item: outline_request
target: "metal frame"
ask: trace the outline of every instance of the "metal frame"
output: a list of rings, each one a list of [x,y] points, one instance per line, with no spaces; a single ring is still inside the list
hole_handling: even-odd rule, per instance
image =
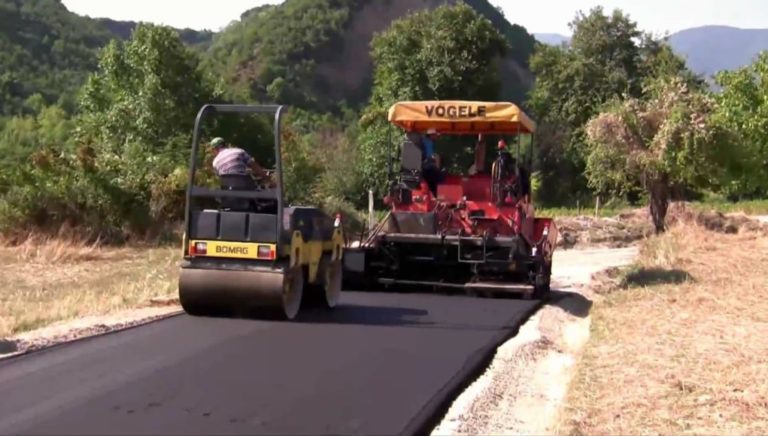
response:
[[[394,170],[394,161],[399,159],[402,149],[392,140],[392,132],[394,128],[393,124],[388,124],[387,140],[389,152],[387,153],[388,157],[388,184],[391,185],[396,182],[397,178],[396,173]],[[534,131],[527,134],[530,135],[529,152],[527,163],[528,170],[531,174],[534,172],[533,163],[533,150],[536,137]],[[523,133],[519,125],[516,135],[517,139],[517,148],[516,155],[518,163],[521,163],[520,154],[521,150],[522,138]],[[454,136],[468,136],[462,134]],[[498,135],[503,137],[505,135]]]
[[[191,208],[192,198],[210,197],[222,197],[248,199],[261,198],[277,198],[277,235],[281,236],[284,211],[283,178],[282,164],[281,123],[285,105],[247,105],[225,104],[206,104],[199,110],[195,121],[189,166],[189,176],[185,199],[185,234],[189,234],[190,226]],[[204,117],[207,113],[270,114],[274,114],[274,122],[273,126],[274,134],[276,177],[277,187],[269,190],[260,192],[215,190],[202,187],[194,186],[199,151],[200,131]],[[281,237],[277,237],[277,250],[280,251],[283,242]],[[185,240],[185,252],[187,248],[188,240]],[[273,191],[274,195],[268,195],[268,191]]]

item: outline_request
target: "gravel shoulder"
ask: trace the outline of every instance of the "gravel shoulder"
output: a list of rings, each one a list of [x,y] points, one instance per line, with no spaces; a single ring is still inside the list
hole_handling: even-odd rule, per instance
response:
[[[0,360],[49,347],[93,336],[117,331],[138,326],[182,313],[181,308],[172,300],[155,300],[147,307],[132,309],[128,309],[104,315],[93,315],[71,320],[57,322],[42,328],[0,339]]]
[[[637,247],[632,246],[620,248],[603,248],[556,251],[553,263],[553,295],[551,301],[521,327],[519,334],[500,347],[489,369],[455,401],[442,421],[433,431],[433,435],[458,434],[550,434],[556,432],[558,417],[581,350],[589,338],[591,319],[589,315],[592,297],[588,288],[592,275],[605,269],[627,265],[633,262],[637,255]]]

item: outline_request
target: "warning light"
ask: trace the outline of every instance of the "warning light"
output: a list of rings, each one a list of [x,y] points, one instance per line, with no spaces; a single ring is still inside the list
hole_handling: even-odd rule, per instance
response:
[[[262,259],[266,259],[273,260],[275,257],[275,250],[271,247],[273,246],[265,245],[259,245],[257,254],[258,258]]]
[[[189,251],[191,256],[198,255],[206,255],[207,253],[207,243],[203,242],[197,242],[191,245],[190,246]]]

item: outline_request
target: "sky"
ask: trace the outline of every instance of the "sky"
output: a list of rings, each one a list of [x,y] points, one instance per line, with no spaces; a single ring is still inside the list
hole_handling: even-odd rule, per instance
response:
[[[744,28],[768,28],[768,0],[620,0],[531,0],[524,2],[513,0],[489,0],[493,5],[501,6],[509,22],[524,26],[531,33],[555,33],[570,35],[568,24],[579,9],[585,12],[595,6],[602,5],[608,12],[619,7],[639,24],[640,29],[658,34],[673,33],[683,29],[705,25],[725,25]],[[76,13],[93,17],[104,17],[120,20],[145,21],[181,28],[206,29],[217,31],[226,26],[230,21],[238,19],[242,12],[258,5],[280,3],[280,0],[220,0],[213,2],[182,0],[62,0],[69,10]]]

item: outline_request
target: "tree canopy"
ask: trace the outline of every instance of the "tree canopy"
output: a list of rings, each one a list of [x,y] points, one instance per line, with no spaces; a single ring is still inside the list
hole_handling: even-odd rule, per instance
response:
[[[371,187],[383,192],[386,180],[387,156],[391,151],[387,138],[386,111],[390,105],[400,100],[460,99],[465,100],[495,100],[499,97],[500,80],[496,66],[507,50],[507,42],[489,20],[480,15],[467,5],[460,3],[454,6],[443,6],[431,11],[418,12],[392,23],[388,30],[376,36],[372,43],[372,55],[374,63],[374,85],[371,101],[363,116],[363,129],[361,141],[365,162],[364,171]],[[456,33],[454,29],[464,29]]]
[[[718,186],[724,176],[730,151],[722,146],[722,134],[713,116],[716,109],[714,100],[706,94],[691,88],[682,78],[662,78],[648,90],[650,95],[647,99],[630,98],[623,100],[616,100],[603,112],[589,120],[585,127],[588,144],[586,175],[591,186],[601,190],[616,190],[620,192],[639,183],[648,190],[652,215],[657,231],[664,231],[664,220],[670,196],[670,189],[673,184],[684,184],[701,188],[710,188]]]
[[[716,82],[722,89],[716,97],[719,104],[718,119],[732,134],[731,141],[733,151],[749,156],[740,167],[735,170],[736,178],[725,188],[726,194],[737,197],[765,196],[768,192],[768,52],[763,52],[752,64],[737,70],[720,72],[716,77]]]
[[[586,14],[579,12],[570,24],[573,34],[572,43],[569,47],[549,46],[540,47],[531,59],[531,68],[536,77],[536,84],[530,95],[529,105],[542,128],[540,160],[542,174],[542,197],[555,203],[564,201],[578,193],[587,193],[588,188],[583,174],[586,155],[584,129],[586,122],[598,113],[603,105],[616,98],[642,98],[649,82],[661,76],[682,76],[692,86],[699,87],[701,82],[686,69],[684,60],[675,55],[664,41],[655,39],[639,30],[637,24],[618,9],[608,16],[602,7],[595,7]]]

